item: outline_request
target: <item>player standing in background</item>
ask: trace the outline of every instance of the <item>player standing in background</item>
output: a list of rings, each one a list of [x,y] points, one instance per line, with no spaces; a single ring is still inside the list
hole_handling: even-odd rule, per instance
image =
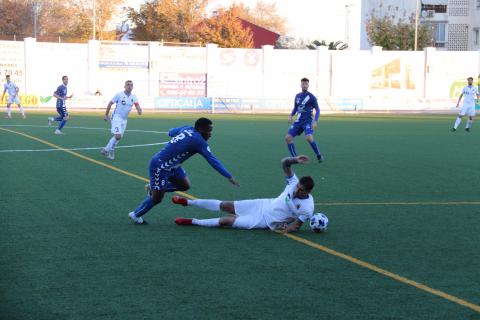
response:
[[[6,75],[6,82],[4,85],[4,89],[2,97],[2,102],[3,100],[6,92],[8,91],[8,96],[9,94],[7,105],[7,113],[5,117],[6,118],[11,118],[11,104],[13,103],[17,104],[22,116],[22,118],[26,118],[23,107],[21,106],[20,101],[18,95],[19,89],[17,85],[11,81],[10,76],[11,75]]]
[[[306,156],[301,155],[296,157],[282,159],[282,166],[287,181],[287,185],[284,190],[277,198],[234,201],[227,201],[198,199],[192,200],[176,196],[172,197],[172,202],[185,206],[195,206],[213,211],[223,211],[232,215],[219,218],[207,219],[200,219],[178,218],[174,221],[179,225],[195,225],[205,227],[216,227],[229,226],[240,229],[263,229],[282,230],[285,232],[290,232],[297,231],[302,225],[305,222],[313,216],[314,206],[314,202],[313,198],[310,194],[314,186],[314,182],[312,178],[308,176],[302,177],[299,180],[291,168],[292,164],[305,163],[310,159]]]
[[[228,179],[232,185],[239,186],[238,182],[235,179],[225,168],[219,160],[212,154],[207,141],[211,136],[213,128],[212,121],[206,118],[199,118],[195,123],[194,127],[188,126],[180,127],[171,129],[168,134],[172,138],[166,146],[151,159],[149,167],[150,173],[149,195],[143,201],[135,210],[129,213],[129,217],[137,224],[144,224],[147,222],[141,217],[156,205],[161,202],[164,196],[165,192],[184,191],[190,189],[190,182],[185,171],[181,166],[182,163],[197,153],[200,153],[215,170]]]
[[[136,95],[132,94],[133,86],[133,82],[130,80],[126,80],[124,87],[124,91],[116,94],[108,104],[107,107],[104,118],[107,122],[109,118],[109,114],[112,104],[117,104],[111,118],[111,132],[113,135],[105,147],[100,150],[102,154],[113,160],[115,157],[115,148],[123,136],[127,125],[128,116],[133,106],[137,109],[138,116],[142,114],[142,110],[138,102]]]
[[[289,152],[295,158],[297,155],[293,141],[295,136],[299,135],[305,132],[305,137],[308,142],[315,153],[319,162],[323,162],[324,158],[321,154],[313,136],[314,131],[317,125],[320,114],[320,110],[315,96],[308,91],[309,85],[309,79],[305,78],[301,78],[301,84],[302,92],[296,95],[294,103],[294,107],[289,117],[288,123],[293,123],[289,130],[285,138]],[[312,117],[313,108],[316,112],[314,121]],[[297,119],[293,122],[293,115],[298,114]]]
[[[69,80],[67,76],[62,76],[62,83],[53,94],[54,97],[57,98],[56,106],[57,112],[60,115],[57,117],[48,117],[48,124],[51,125],[53,121],[58,121],[59,125],[54,133],[58,135],[64,134],[61,131],[69,119],[69,115],[66,108],[66,100],[71,99],[73,95],[67,96],[67,90],[68,80]]]
[[[462,106],[453,127],[451,131],[455,132],[460,124],[461,124],[462,118],[465,114],[468,114],[469,118],[467,121],[465,129],[469,133],[475,114],[475,96],[480,99],[479,91],[477,87],[473,86],[473,77],[467,77],[468,85],[463,87],[462,92],[459,97],[457,103],[456,108],[458,108],[461,100],[464,95],[464,98]]]

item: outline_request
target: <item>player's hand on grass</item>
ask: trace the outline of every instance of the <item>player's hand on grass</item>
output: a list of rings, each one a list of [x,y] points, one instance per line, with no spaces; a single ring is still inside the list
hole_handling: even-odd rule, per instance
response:
[[[303,163],[307,163],[310,159],[308,156],[304,155],[300,155],[296,157],[295,156],[296,161],[301,164]]]
[[[108,117],[109,119],[108,115],[104,115],[104,121],[107,122],[108,122]]]
[[[290,123],[290,125],[293,121],[293,117],[291,116],[289,116],[288,123]]]
[[[138,115],[142,115],[142,109],[137,109],[137,113]]]
[[[239,187],[240,187],[240,184],[236,181],[234,177],[232,177],[228,179],[231,184],[236,186]]]
[[[311,126],[313,130],[315,130],[317,126],[317,122],[316,121],[312,121],[312,122]]]

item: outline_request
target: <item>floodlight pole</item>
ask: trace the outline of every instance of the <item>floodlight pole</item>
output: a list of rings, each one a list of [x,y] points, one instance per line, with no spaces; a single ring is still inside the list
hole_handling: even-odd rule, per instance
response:
[[[416,0],[415,20],[415,28],[414,51],[417,51],[418,43],[418,29],[419,11],[419,0]]]
[[[96,40],[96,0],[93,0],[93,40]]]

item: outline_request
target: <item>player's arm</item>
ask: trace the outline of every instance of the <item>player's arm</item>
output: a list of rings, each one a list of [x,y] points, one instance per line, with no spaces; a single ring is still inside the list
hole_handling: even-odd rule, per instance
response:
[[[236,185],[234,186],[239,186],[239,184],[223,165],[211,152],[209,148],[208,144],[204,143],[206,144],[199,150],[199,152],[213,168],[223,176],[227,178],[231,184]]]
[[[295,116],[295,113],[296,115],[298,109],[296,103],[294,103],[294,107],[291,112],[289,116],[289,118],[288,122],[291,123],[293,122],[293,116]]]
[[[65,100],[65,98],[60,96],[58,93],[60,90],[60,85],[55,92],[53,94],[54,97],[60,100]]]
[[[134,105],[137,111],[137,114],[140,115],[142,114],[142,110],[137,100],[136,102],[135,100]]]
[[[4,87],[3,95],[2,96],[2,101],[4,97],[7,90],[7,89],[8,88]]]
[[[317,125],[319,119],[320,113],[320,109],[318,105],[318,102],[315,96],[313,100],[313,105],[315,109],[315,118],[312,122],[312,128],[315,129]]]
[[[459,106],[459,104],[463,96],[463,90],[459,97],[456,105],[457,109]]]
[[[104,117],[105,122],[106,121],[108,121],[109,115],[110,110],[112,106],[115,102],[113,100],[109,102],[106,109]]]
[[[296,220],[288,225],[285,226],[282,230],[283,233],[289,233],[298,231],[303,224],[303,223],[301,220],[297,219]]]
[[[287,157],[282,159],[281,161],[283,170],[285,175],[287,179],[291,178],[294,174],[292,168],[291,170],[291,166],[294,164],[305,163],[309,161],[309,157],[304,155],[299,155],[301,156],[293,157]]]

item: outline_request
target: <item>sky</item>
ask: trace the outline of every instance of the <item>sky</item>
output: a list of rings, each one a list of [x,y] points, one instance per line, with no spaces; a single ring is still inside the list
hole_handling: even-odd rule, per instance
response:
[[[361,0],[275,0],[265,0],[263,1],[276,3],[279,14],[287,18],[288,34],[293,36],[310,40],[344,41],[346,34],[345,30],[346,22],[346,14],[347,10],[345,6],[349,4],[354,6],[352,8],[359,7]],[[209,9],[211,11],[218,7],[227,7],[235,2],[238,3],[243,3],[247,6],[253,8],[258,0],[210,0]],[[127,5],[138,8],[145,0],[131,0],[126,2]],[[349,17],[350,25],[354,24],[355,19],[351,13]]]

